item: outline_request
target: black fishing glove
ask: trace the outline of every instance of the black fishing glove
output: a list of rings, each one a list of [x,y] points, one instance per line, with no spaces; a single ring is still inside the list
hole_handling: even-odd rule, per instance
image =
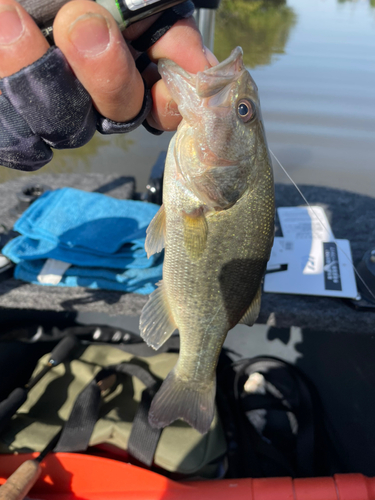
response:
[[[61,51],[56,47],[51,47],[45,55],[31,65],[10,76],[0,80],[0,165],[26,171],[37,170],[51,161],[53,154],[51,148],[61,149],[81,147],[89,141],[97,130],[102,134],[125,133],[133,130],[142,124],[152,133],[161,134],[147,124],[146,119],[152,108],[151,91],[145,87],[144,101],[140,112],[134,119],[125,123],[115,122],[99,114],[93,106],[91,97],[73,73]],[[194,10],[194,5],[190,0],[165,11],[151,27],[131,44],[138,51],[144,52],[158,40],[180,19],[190,17]],[[147,67],[148,59],[146,53],[137,60],[137,68],[141,72]]]

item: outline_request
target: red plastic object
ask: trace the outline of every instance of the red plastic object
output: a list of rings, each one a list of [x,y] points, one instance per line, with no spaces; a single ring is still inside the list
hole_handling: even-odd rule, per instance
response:
[[[293,479],[289,478],[222,480],[193,482],[176,482],[150,471],[129,464],[95,456],[62,453],[49,455],[43,463],[43,473],[28,496],[40,500],[210,500],[363,500],[375,500],[375,478],[368,478],[360,474],[336,475],[330,478]],[[36,455],[1,455],[0,460],[0,484],[17,469],[22,462]]]

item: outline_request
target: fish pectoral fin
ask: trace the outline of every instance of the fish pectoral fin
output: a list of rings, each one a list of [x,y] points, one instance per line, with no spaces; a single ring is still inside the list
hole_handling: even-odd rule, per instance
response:
[[[159,281],[157,290],[151,293],[149,300],[143,308],[140,319],[140,328],[141,336],[147,344],[156,350],[160,348],[170,337],[177,328],[172,316],[169,306],[163,283],[163,281]]]
[[[207,222],[202,209],[200,209],[193,215],[184,213],[183,216],[184,240],[184,245],[187,253],[192,260],[199,260],[201,257],[206,247],[207,242],[208,228]]]
[[[261,301],[261,296],[262,290],[261,286],[260,286],[253,300],[244,315],[239,322],[239,323],[248,325],[249,326],[253,326],[253,325],[258,317],[260,311]]]
[[[178,419],[182,419],[202,434],[208,433],[214,418],[215,412],[215,402],[216,384],[214,379],[203,386],[198,384],[192,380],[181,380],[175,367],[168,375],[153,399],[150,407],[148,420],[151,426],[155,428],[164,428],[173,422]]]
[[[145,247],[147,254],[148,258],[154,254],[162,251],[165,245],[165,237],[166,219],[164,205],[162,205],[150,223],[148,227],[146,232],[147,234],[145,243]]]

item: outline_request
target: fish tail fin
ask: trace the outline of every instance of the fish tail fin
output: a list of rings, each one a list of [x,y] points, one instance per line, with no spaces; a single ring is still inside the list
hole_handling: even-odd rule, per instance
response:
[[[178,377],[178,372],[174,369],[167,376],[152,402],[149,413],[149,422],[152,427],[157,428],[164,428],[176,420],[181,419],[185,421],[202,434],[207,433],[210,427],[214,417],[215,405],[216,381],[215,377],[211,383],[202,387],[202,384],[195,384],[191,381],[185,381]]]

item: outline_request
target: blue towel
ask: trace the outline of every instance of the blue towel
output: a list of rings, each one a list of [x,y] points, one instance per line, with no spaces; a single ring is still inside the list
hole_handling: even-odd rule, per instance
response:
[[[137,269],[119,270],[92,268],[81,268],[77,266],[73,266],[66,270],[58,286],[67,287],[74,287],[78,286],[93,289],[102,289],[120,291],[125,291],[129,293],[148,294],[152,293],[156,288],[155,284],[162,279],[163,256],[159,254],[159,258],[154,266],[141,270]],[[23,261],[15,267],[14,278],[40,285],[41,285],[37,278],[46,260],[36,260],[34,261]],[[54,285],[42,284],[45,286],[56,286]]]
[[[157,205],[131,200],[119,200],[97,193],[90,193],[70,188],[64,188],[54,191],[45,193],[25,211],[13,228],[23,235],[9,242],[3,249],[3,254],[17,264],[16,277],[37,283],[36,277],[44,259],[55,259],[73,264],[59,286],[91,286],[95,288],[110,288],[104,285],[109,281],[116,283],[110,289],[120,289],[126,291],[134,291],[137,272],[141,289],[144,289],[144,275],[153,284],[161,278],[161,261],[159,253],[148,259],[144,247],[147,227],[159,208]],[[31,267],[25,264],[36,260]],[[123,272],[134,270],[130,275]],[[153,267],[151,274],[145,272]],[[76,273],[74,282],[72,273]],[[86,284],[92,279],[92,285]],[[132,283],[129,289],[129,279]]]

